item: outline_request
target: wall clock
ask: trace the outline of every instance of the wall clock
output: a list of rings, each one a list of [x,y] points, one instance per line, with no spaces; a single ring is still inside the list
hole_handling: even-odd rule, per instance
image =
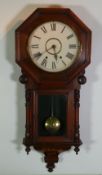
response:
[[[26,112],[26,120],[25,135],[23,143],[26,147],[26,152],[29,153],[31,146],[35,149],[44,153],[44,159],[47,164],[48,171],[52,172],[54,167],[55,167],[54,163],[58,161],[58,155],[62,152],[68,150],[74,146],[74,149],[77,155],[81,144],[79,129],[79,117],[80,95],[80,86],[86,82],[86,78],[84,75],[86,68],[90,62],[91,38],[91,32],[89,28],[69,9],[63,8],[39,8],[19,26],[16,31],[16,60],[17,64],[21,67],[22,74],[19,79],[21,83],[25,84]]]

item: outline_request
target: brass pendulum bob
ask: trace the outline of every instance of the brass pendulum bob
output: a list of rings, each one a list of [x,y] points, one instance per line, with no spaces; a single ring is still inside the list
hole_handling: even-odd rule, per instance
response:
[[[51,116],[46,119],[48,120],[46,120],[44,125],[45,125],[46,130],[51,134],[56,134],[59,130],[61,126],[60,120],[56,117],[55,118],[53,109],[54,107],[53,97],[52,95],[51,106]]]

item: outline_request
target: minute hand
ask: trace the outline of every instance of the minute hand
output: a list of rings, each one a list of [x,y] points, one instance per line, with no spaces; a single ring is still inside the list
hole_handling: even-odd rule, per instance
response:
[[[55,48],[56,50],[56,46],[54,44],[52,47],[54,51],[54,57],[56,60],[57,62],[57,54]]]

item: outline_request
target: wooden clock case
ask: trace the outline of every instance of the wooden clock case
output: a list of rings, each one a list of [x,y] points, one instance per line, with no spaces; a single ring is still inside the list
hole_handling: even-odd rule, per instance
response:
[[[75,148],[75,152],[78,153],[81,143],[79,129],[79,117],[80,95],[80,86],[86,82],[86,77],[84,76],[85,68],[89,65],[90,61],[91,39],[91,32],[89,28],[69,9],[63,8],[39,8],[19,26],[16,31],[16,60],[17,64],[21,67],[22,74],[19,79],[21,83],[25,85],[26,112],[26,118],[25,137],[23,143],[26,147],[27,154],[29,153],[31,145],[37,150],[43,152],[45,155],[44,159],[47,164],[48,171],[53,171],[55,161],[58,162],[58,154],[63,151],[70,149],[73,145]],[[43,23],[50,21],[59,21],[64,23],[70,26],[76,33],[81,44],[80,53],[72,66],[64,71],[56,73],[51,73],[43,71],[34,65],[28,53],[27,48],[27,44],[29,36],[35,28]],[[66,110],[65,129],[63,133],[58,135],[42,135],[39,131],[39,97],[43,95],[47,96],[48,95],[63,95],[66,99]]]

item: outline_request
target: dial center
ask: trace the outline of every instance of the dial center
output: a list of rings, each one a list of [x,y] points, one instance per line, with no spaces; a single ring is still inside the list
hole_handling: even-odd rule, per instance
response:
[[[52,55],[59,54],[57,53],[61,52],[62,46],[62,44],[60,40],[56,38],[51,38],[47,40],[45,46],[46,51],[50,54]]]

